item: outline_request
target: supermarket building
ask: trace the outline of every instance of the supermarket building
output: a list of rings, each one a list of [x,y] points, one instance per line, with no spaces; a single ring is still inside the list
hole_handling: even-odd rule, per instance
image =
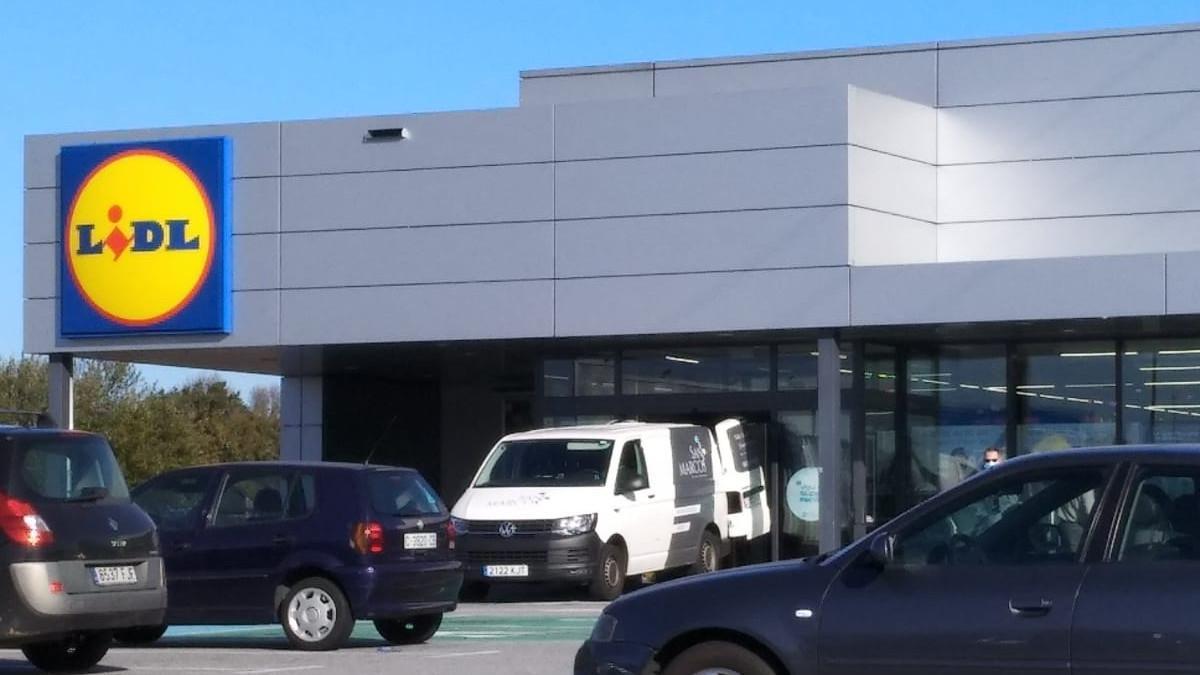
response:
[[[375,460],[418,466],[452,502],[496,437],[513,429],[624,418],[713,422],[732,415],[746,420],[769,476],[777,527],[761,556],[790,557],[833,546],[975,471],[988,446],[1014,455],[1080,445],[1200,439],[1200,48],[1200,25],[524,72],[519,107],[476,111],[32,136],[25,143],[24,351],[51,356],[53,414],[70,424],[72,358],[97,358],[282,375],[284,456],[360,460],[377,444]],[[153,212],[154,184],[196,192],[185,217]],[[819,466],[819,523],[792,499]],[[140,265],[140,286],[106,274]]]

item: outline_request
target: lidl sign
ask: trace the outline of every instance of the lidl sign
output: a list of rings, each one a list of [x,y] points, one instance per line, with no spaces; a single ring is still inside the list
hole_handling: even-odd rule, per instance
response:
[[[67,337],[130,335],[149,333],[228,333],[231,327],[230,172],[232,152],[228,138],[202,138],[168,141],[63,147],[60,157],[61,229],[60,302],[60,334]]]

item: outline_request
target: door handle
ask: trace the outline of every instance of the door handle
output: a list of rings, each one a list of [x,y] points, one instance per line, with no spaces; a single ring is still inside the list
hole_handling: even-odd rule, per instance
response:
[[[295,541],[295,537],[283,535],[276,535],[272,540],[273,545],[278,546],[285,546],[293,544]]]
[[[655,498],[657,496],[653,494],[649,494],[645,496],[647,500],[651,500]]]
[[[1009,603],[1009,608],[1011,613],[1016,616],[1027,617],[1039,617],[1047,615],[1051,610],[1053,606],[1053,601],[1045,598],[1039,598],[1037,599],[1011,599]]]

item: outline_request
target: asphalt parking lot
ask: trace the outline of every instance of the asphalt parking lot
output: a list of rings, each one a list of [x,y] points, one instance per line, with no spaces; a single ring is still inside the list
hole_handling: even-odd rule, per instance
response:
[[[523,675],[559,675],[570,672],[575,651],[589,633],[604,604],[579,601],[553,601],[461,605],[457,611],[447,616],[438,634],[427,645],[395,647],[383,641],[369,622],[361,622],[355,630],[350,646],[336,652],[308,653],[289,650],[281,629],[275,626],[217,627],[173,627],[162,640],[149,648],[114,648],[93,672],[146,672],[176,675],[253,675],[387,672],[394,675],[484,673]],[[0,673],[36,673],[17,650],[0,650]]]

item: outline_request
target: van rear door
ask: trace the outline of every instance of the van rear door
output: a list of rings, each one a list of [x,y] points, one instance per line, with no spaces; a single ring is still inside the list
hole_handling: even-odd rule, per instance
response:
[[[771,527],[770,511],[766,491],[765,473],[762,460],[762,453],[748,444],[745,429],[738,419],[726,419],[715,426],[720,464],[717,481],[718,490],[724,493],[728,502],[730,538],[742,538],[753,539],[768,533]]]

